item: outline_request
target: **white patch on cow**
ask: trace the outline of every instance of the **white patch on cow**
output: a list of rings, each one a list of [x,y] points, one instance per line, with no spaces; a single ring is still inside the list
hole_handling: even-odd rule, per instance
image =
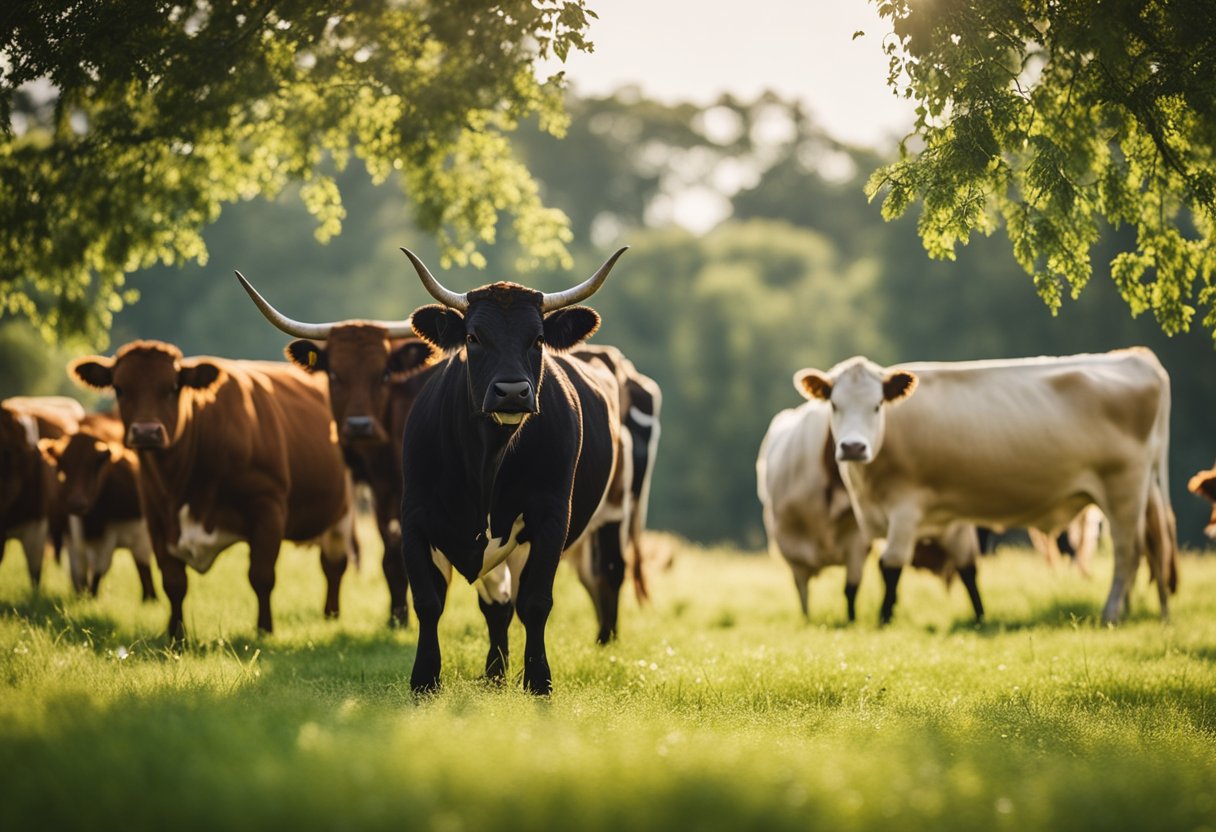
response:
[[[27,442],[31,448],[37,448],[40,436],[36,419],[27,413],[14,414],[17,420],[21,425],[25,433]]]
[[[531,543],[524,543],[516,546],[503,562],[477,580],[474,585],[481,599],[488,603],[504,603],[508,601],[514,602],[518,597],[520,577],[530,555]]]
[[[483,564],[479,574],[480,579],[504,561],[519,544],[518,537],[524,526],[523,514],[515,519],[508,534],[500,539],[492,537],[490,526],[490,517],[487,515],[487,526],[485,534],[486,544],[483,553]]]
[[[510,413],[492,412],[491,415],[494,421],[500,425],[517,425],[523,422],[528,414],[523,412],[515,413]]]
[[[450,585],[452,573],[452,566],[448,558],[437,548],[431,545],[430,549],[433,562],[443,575],[446,583]]]
[[[205,573],[210,569],[219,553],[242,538],[236,534],[219,528],[208,532],[203,525],[190,514],[190,508],[187,504],[182,506],[179,512],[180,533],[177,543],[169,545],[169,553],[201,573]]]
[[[635,406],[631,406],[629,412],[629,419],[642,426],[651,427],[656,423],[657,419],[655,416],[645,413]]]

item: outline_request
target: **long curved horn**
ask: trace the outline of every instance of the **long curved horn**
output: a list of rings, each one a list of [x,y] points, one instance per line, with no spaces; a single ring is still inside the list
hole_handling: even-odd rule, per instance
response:
[[[564,291],[552,293],[544,293],[542,303],[542,312],[547,313],[579,302],[589,297],[600,288],[618,259],[630,247],[624,246],[619,249],[589,278],[579,285]]]
[[[430,272],[422,261],[408,249],[402,247],[401,250],[411,262],[424,286],[431,295],[442,304],[463,313],[468,309],[469,303],[467,295],[454,292],[442,286]]]
[[[285,333],[296,337],[323,340],[328,338],[332,329],[336,326],[347,324],[358,324],[376,326],[386,329],[388,337],[399,338],[413,335],[413,330],[409,321],[388,321],[355,319],[317,324],[300,322],[289,318],[276,310],[251,284],[239,271],[235,271],[235,275],[254,303],[270,323]]]

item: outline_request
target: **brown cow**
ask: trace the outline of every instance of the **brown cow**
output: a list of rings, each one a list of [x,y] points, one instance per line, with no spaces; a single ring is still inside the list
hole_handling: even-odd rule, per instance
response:
[[[7,539],[20,540],[25,555],[32,588],[39,588],[48,539],[52,544],[57,559],[62,539],[64,516],[56,504],[56,491],[53,470],[39,452],[39,439],[60,437],[74,430],[85,415],[83,407],[73,399],[62,397],[15,397],[0,402],[0,559]]]
[[[175,641],[184,635],[182,606],[187,589],[186,565],[205,573],[219,553],[238,540],[248,541],[250,552],[249,580],[258,598],[257,627],[266,632],[273,630],[270,600],[275,581],[275,566],[282,540],[319,542],[328,591],[323,611],[328,618],[338,616],[340,580],[356,551],[349,480],[331,426],[324,382],[288,364],[203,357],[184,359],[178,347],[158,341],[136,341],[121,347],[113,358],[91,356],[72,361],[70,371],[81,382],[97,389],[113,389],[124,427],[126,446],[139,451],[140,496],[166,594],[171,604],[168,632]]]
[[[408,582],[401,554],[400,515],[402,494],[402,439],[405,423],[414,402],[441,357],[428,343],[411,335],[408,323],[357,320],[317,324],[295,321],[281,314],[237,271],[238,280],[265,317],[280,330],[301,339],[290,342],[284,351],[290,360],[309,373],[324,373],[328,380],[330,407],[345,459],[356,482],[366,483],[372,492],[377,523],[383,543],[383,569],[390,596],[389,626],[407,626],[409,619]]]
[[[76,433],[55,439],[42,439],[38,444],[50,464],[58,470],[59,502],[67,516],[69,571],[74,589],[97,596],[101,580],[110,569],[114,550],[120,547],[128,549],[134,558],[142,589],[142,599],[148,602],[156,598],[151,569],[152,547],[139,502],[138,483],[139,470],[137,454],[122,445],[123,424],[116,415],[105,413],[87,414]]]
[[[1188,488],[1192,493],[1204,497],[1213,502],[1212,513],[1208,524],[1205,528],[1205,534],[1212,539],[1216,539],[1216,467],[1196,473],[1189,481]]]

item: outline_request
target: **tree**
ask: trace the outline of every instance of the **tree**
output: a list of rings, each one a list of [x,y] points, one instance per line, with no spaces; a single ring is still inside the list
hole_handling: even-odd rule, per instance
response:
[[[477,245],[492,242],[500,212],[513,215],[513,232],[530,258],[568,263],[569,230],[561,213],[544,207],[528,170],[514,158],[506,135],[524,116],[537,115],[543,129],[559,134],[564,128],[561,74],[541,82],[534,73],[538,58],[591,48],[584,35],[591,13],[580,0],[463,0],[456,2],[384,0],[205,2],[47,0],[9,5],[0,15],[0,284],[4,311],[34,320],[47,334],[82,335],[102,343],[114,312],[134,299],[123,276],[156,263],[206,262],[202,232],[226,203],[281,193],[290,183],[317,222],[316,235],[322,242],[340,232],[344,211],[334,176],[355,154],[378,183],[396,174],[411,200],[418,227],[437,234],[445,261],[482,263]]]
[[[1092,276],[1091,257],[1105,223],[1135,228],[1135,243],[1109,260],[1111,276],[1134,316],[1150,309],[1167,335],[1189,329],[1197,304],[1208,308],[1202,324],[1216,331],[1216,289],[1211,278],[1216,260],[1216,38],[1210,0],[950,0],[877,0],[880,14],[892,21],[894,32],[883,47],[890,56],[889,85],[918,104],[913,137],[921,143],[915,151],[905,139],[899,160],[876,171],[866,187],[871,198],[884,191],[883,216],[900,217],[914,200],[922,202],[918,231],[930,256],[953,259],[955,246],[977,230],[990,234],[1003,222],[1016,258],[1054,313],[1067,290],[1075,299]]]

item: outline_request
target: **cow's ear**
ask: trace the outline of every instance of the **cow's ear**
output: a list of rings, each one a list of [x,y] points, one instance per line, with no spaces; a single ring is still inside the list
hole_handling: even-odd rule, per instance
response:
[[[442,305],[432,304],[417,309],[411,316],[411,326],[416,335],[441,351],[449,351],[458,349],[464,345],[466,335],[464,317],[458,312]]]
[[[1190,480],[1188,484],[1188,489],[1193,493],[1197,495],[1206,497],[1216,503],[1216,468],[1210,470],[1202,471],[1194,475]]]
[[[390,373],[399,374],[410,373],[426,365],[437,352],[431,344],[421,340],[410,340],[390,352],[387,363],[387,368]]]
[[[796,372],[793,377],[794,388],[808,400],[817,400],[829,401],[832,393],[832,382],[827,376],[818,370],[810,368],[805,368]]]
[[[38,440],[38,448],[41,454],[46,461],[53,466],[57,465],[60,457],[66,447],[66,437],[58,438],[42,438]]]
[[[288,344],[284,351],[288,360],[307,372],[315,372],[327,370],[326,350],[311,340],[295,340]]]
[[[544,336],[546,345],[556,350],[568,350],[583,342],[598,330],[601,319],[597,312],[588,307],[578,306],[571,306],[551,312],[544,319]]]
[[[190,364],[183,364],[179,370],[178,375],[179,382],[182,387],[187,387],[202,391],[206,391],[218,386],[224,375],[222,369],[216,365],[209,362],[202,361]]]
[[[884,400],[891,403],[897,402],[911,395],[916,389],[918,382],[916,375],[910,372],[901,370],[888,373],[884,379],[882,385]]]
[[[81,384],[99,390],[104,390],[111,387],[113,383],[113,359],[106,358],[99,356],[85,356],[69,362],[68,367],[69,376]]]

